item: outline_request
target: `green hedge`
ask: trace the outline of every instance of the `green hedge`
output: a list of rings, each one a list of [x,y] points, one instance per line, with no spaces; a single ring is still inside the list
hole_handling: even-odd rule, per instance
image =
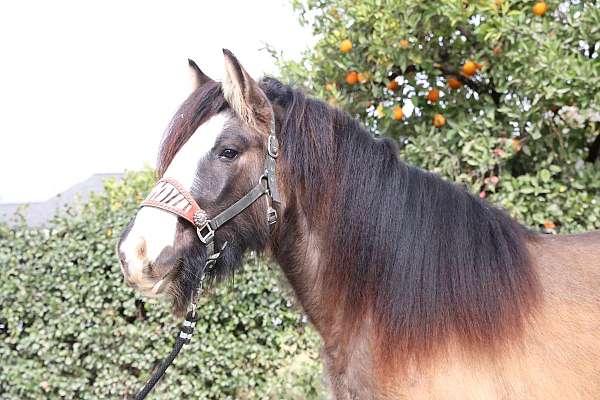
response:
[[[107,182],[105,194],[93,197],[89,203],[69,210],[53,220],[46,229],[29,229],[22,222],[17,228],[0,225],[0,399],[27,399],[60,398],[72,399],[131,398],[144,382],[153,366],[170,351],[180,321],[170,315],[166,304],[139,298],[123,282],[114,249],[118,234],[132,216],[139,201],[152,185],[152,173],[128,174],[124,182]],[[158,399],[179,399],[189,396],[202,399],[315,398],[322,392],[317,336],[303,319],[276,270],[266,263],[251,259],[234,280],[217,286],[200,302],[201,318],[193,342],[186,347],[151,398]]]

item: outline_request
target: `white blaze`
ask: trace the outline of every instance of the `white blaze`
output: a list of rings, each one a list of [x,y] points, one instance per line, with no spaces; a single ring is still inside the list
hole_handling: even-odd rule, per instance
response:
[[[121,252],[125,255],[128,271],[133,281],[140,285],[140,289],[151,289],[156,282],[144,282],[142,273],[144,268],[156,260],[165,247],[174,245],[177,221],[178,217],[165,211],[150,207],[144,207],[138,211],[131,230],[121,245]],[[164,174],[165,178],[174,178],[186,189],[191,189],[196,173],[198,162],[211,151],[227,120],[224,112],[214,116],[200,126],[178,152]],[[145,243],[145,257],[140,257],[139,245],[142,238]]]

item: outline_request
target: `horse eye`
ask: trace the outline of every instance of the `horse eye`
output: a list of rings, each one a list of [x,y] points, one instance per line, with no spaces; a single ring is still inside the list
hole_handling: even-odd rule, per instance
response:
[[[220,153],[219,157],[221,157],[229,159],[234,159],[238,154],[239,153],[235,150],[231,149],[225,149]]]

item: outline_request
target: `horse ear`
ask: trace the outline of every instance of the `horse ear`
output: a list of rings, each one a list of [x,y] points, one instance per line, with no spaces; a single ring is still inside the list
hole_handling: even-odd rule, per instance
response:
[[[270,103],[262,90],[241,65],[235,56],[228,49],[223,49],[225,64],[225,77],[223,83],[223,90],[225,98],[231,107],[238,115],[243,120],[251,126],[260,131],[264,130],[264,126],[269,126],[273,112]]]
[[[188,61],[192,82],[192,91],[193,91],[205,84],[213,80],[206,75],[205,75],[198,66],[192,59],[188,59]]]

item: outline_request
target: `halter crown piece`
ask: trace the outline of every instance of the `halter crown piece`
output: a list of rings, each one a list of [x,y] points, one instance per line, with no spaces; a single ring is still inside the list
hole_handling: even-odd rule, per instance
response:
[[[195,325],[198,319],[196,312],[196,302],[202,293],[205,274],[213,268],[227,244],[227,241],[220,247],[219,251],[215,253],[214,235],[216,230],[231,219],[238,215],[265,194],[268,199],[266,216],[269,227],[277,222],[277,212],[273,206],[278,206],[281,201],[276,179],[276,162],[279,152],[279,145],[275,133],[275,121],[272,115],[263,175],[259,177],[258,182],[247,194],[213,218],[209,218],[207,212],[201,208],[191,195],[190,191],[186,189],[176,180],[172,178],[161,178],[139,206],[157,208],[183,218],[194,226],[201,242],[205,245],[207,258],[200,275],[199,283],[190,305],[191,309],[188,313],[180,329],[180,333],[170,354],[164,360],[134,399],[141,400],[145,398],[165,372],[184,345],[190,342]]]

